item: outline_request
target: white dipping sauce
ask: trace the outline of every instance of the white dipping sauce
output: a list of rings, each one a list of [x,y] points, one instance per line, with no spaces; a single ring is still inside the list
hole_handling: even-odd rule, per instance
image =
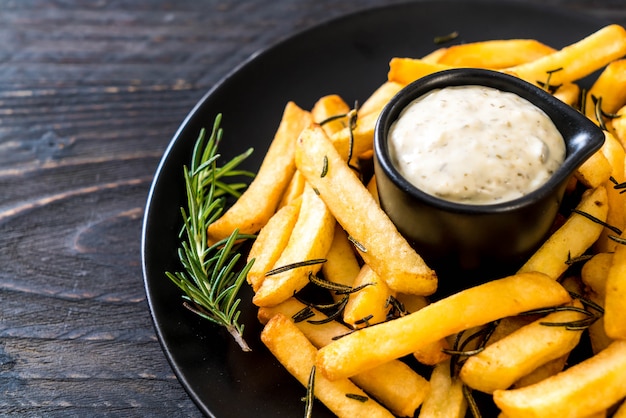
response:
[[[540,109],[518,95],[488,87],[468,85],[434,90],[410,103],[391,126],[388,139],[390,155],[394,165],[406,179],[424,192],[446,200],[468,204],[492,204],[512,200],[539,188],[563,162],[566,152],[563,138],[549,117]]]

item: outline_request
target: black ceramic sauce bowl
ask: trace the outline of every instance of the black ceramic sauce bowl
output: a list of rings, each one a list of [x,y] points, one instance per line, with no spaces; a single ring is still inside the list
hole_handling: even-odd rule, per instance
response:
[[[559,209],[567,183],[574,170],[603,145],[604,134],[596,125],[578,111],[539,88],[518,78],[499,72],[477,69],[454,69],[433,74],[417,80],[400,91],[382,111],[376,127],[374,149],[374,167],[381,206],[399,230],[432,267],[444,278],[450,274],[479,276],[486,280],[490,277],[514,272],[545,238]],[[409,103],[433,89],[463,85],[481,85],[517,94],[541,109],[550,117],[564,138],[566,145],[566,156],[564,161],[547,182],[539,188],[517,199],[496,204],[472,205],[443,200],[422,191],[404,178],[392,163],[387,140],[390,127]]]

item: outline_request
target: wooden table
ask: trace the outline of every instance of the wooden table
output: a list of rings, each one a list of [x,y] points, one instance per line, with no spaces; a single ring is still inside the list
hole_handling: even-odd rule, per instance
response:
[[[173,374],[156,339],[144,291],[140,261],[140,237],[142,217],[150,183],[164,149],[185,115],[209,88],[245,58],[296,31],[337,16],[374,5],[389,3],[383,0],[276,0],[270,1],[114,0],[0,0],[0,249],[0,416],[199,416],[199,412]],[[622,0],[539,0],[535,3],[549,3],[626,25],[626,9]]]

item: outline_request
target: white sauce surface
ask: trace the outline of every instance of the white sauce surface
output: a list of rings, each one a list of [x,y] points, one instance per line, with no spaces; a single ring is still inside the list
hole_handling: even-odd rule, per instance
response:
[[[512,200],[533,191],[544,184],[564,159],[566,151],[563,138],[551,120],[542,110],[515,94],[481,86],[458,86],[435,90],[411,102],[403,111],[390,128],[388,141],[390,154],[393,164],[406,179],[424,192],[446,200],[470,204],[492,204]]]

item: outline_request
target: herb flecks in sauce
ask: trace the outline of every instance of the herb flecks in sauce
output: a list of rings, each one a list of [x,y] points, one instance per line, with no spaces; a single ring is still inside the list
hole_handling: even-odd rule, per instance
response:
[[[514,94],[483,86],[458,86],[434,90],[415,100],[404,109],[389,131],[389,151],[394,165],[406,179],[424,192],[445,200],[469,204],[490,204],[508,201],[521,197],[543,185],[563,162],[565,155],[565,144],[562,136],[548,116],[541,110],[526,100]]]

